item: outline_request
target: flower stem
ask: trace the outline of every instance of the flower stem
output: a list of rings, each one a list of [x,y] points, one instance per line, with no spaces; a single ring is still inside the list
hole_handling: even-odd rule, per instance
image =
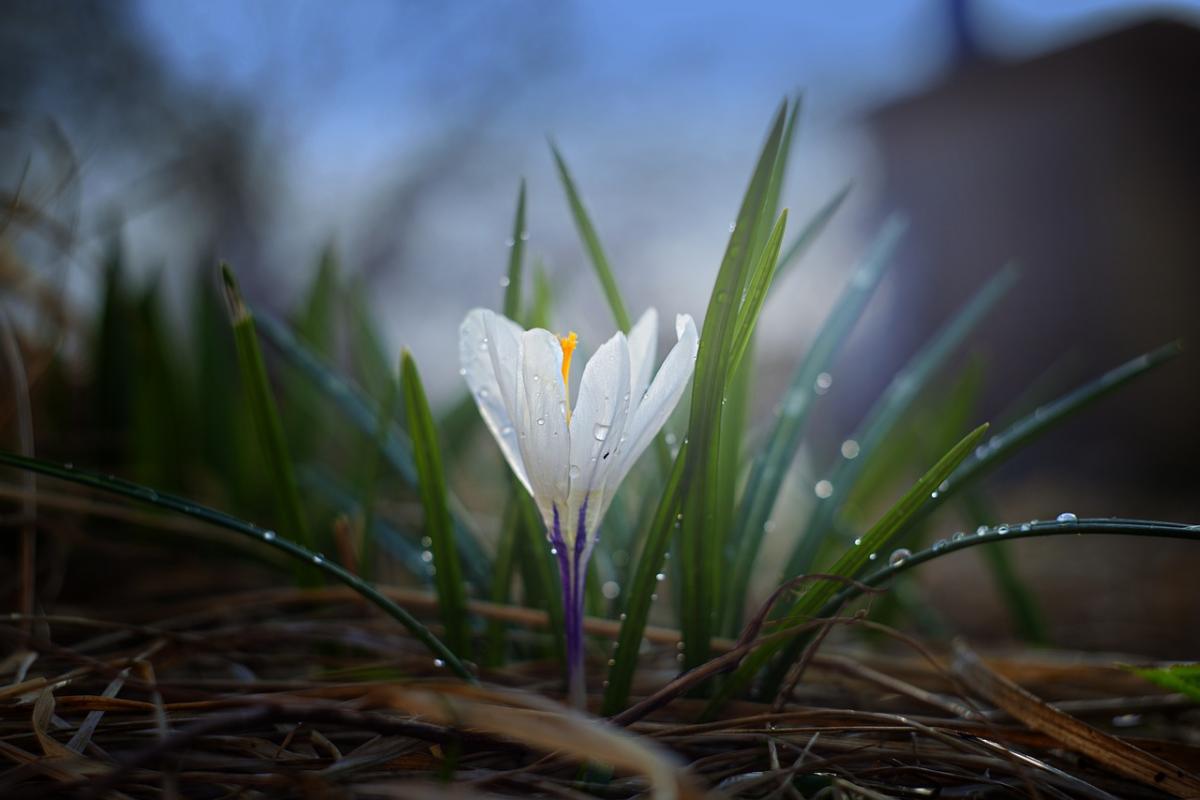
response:
[[[559,568],[562,588],[566,647],[566,663],[568,699],[571,706],[586,711],[586,683],[583,644],[584,587],[586,559],[586,541],[582,523],[586,513],[586,504],[580,515],[580,526],[572,546],[568,546],[563,536],[557,506],[553,510],[553,520],[550,532],[550,539]]]

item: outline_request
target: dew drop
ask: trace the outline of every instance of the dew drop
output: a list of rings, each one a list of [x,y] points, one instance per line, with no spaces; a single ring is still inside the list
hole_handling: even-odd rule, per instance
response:
[[[860,446],[858,442],[852,439],[846,439],[841,445],[841,453],[844,458],[849,460],[857,457],[860,452]]]
[[[930,500],[931,499],[935,500],[939,498],[939,492],[935,490],[935,491],[931,492],[930,496]]]
[[[510,281],[509,276],[505,275],[500,278],[499,283],[500,288],[506,288],[510,285]]]
[[[501,436],[508,436],[512,434],[513,430],[512,426],[507,425],[501,428]]]
[[[571,465],[568,472],[569,476],[572,480],[579,479],[581,472],[580,468],[576,465]]]
[[[874,561],[878,558],[877,557],[878,554],[873,552],[868,557],[869,561]]]
[[[966,539],[966,534],[962,531],[956,531],[951,538],[952,542],[957,542],[962,541]]]
[[[854,546],[861,546],[862,542],[862,537],[856,537],[853,541]]]
[[[1027,532],[1032,530],[1032,525],[1028,522],[1021,524],[1019,530],[1023,532]]]
[[[945,549],[948,543],[946,539],[939,539],[932,545],[932,549],[935,553]]]
[[[556,547],[552,547],[550,551],[551,555],[557,555],[558,552]]]
[[[489,396],[489,391],[485,388],[481,388],[478,392],[478,397],[482,400],[486,400]]]
[[[614,667],[616,662],[615,659],[610,658],[607,662],[608,667]]]
[[[319,565],[324,562],[324,557],[318,554],[314,554],[312,557],[312,563]]]
[[[676,514],[676,519],[677,523],[682,521],[684,517],[682,512],[680,512]]]
[[[271,530],[268,530],[262,533],[262,538],[267,541],[274,541],[277,535],[275,531]]]
[[[540,376],[536,374],[533,377],[534,382],[539,382],[540,380]]]
[[[651,601],[657,601],[658,599],[658,594],[656,593],[652,593],[651,596]]]
[[[460,368],[458,372],[460,376],[464,376],[468,373],[467,372],[465,368]]]
[[[432,538],[428,536],[423,536],[420,541],[423,548],[427,549],[432,547]]]
[[[981,525],[977,527],[975,532],[977,536],[982,536],[986,535],[988,531],[988,527],[985,525]]]
[[[821,480],[816,483],[814,487],[814,492],[819,499],[826,499],[832,496],[834,488],[831,482],[827,480]]]
[[[620,592],[620,585],[612,580],[604,582],[601,588],[602,595],[605,599],[612,600],[619,596]]]
[[[832,386],[833,380],[832,376],[826,372],[822,372],[815,378],[814,389],[817,394],[825,394],[830,388]]]
[[[764,533],[769,534],[775,530],[776,526],[774,520],[767,520],[763,525]]]
[[[510,237],[505,240],[505,246],[509,248],[513,247],[515,245],[515,241]]]
[[[610,426],[602,423],[596,423],[594,427],[593,434],[596,441],[604,441],[607,437],[610,430]]]
[[[433,560],[433,553],[429,550],[424,550],[421,554],[421,558],[423,562],[427,563],[431,563]]]
[[[544,417],[539,417],[536,421],[537,425],[541,426],[545,426],[545,421]]]
[[[1010,526],[1003,524],[996,527],[996,533],[999,535],[1006,535],[1010,530]]]
[[[435,658],[433,662],[435,668],[443,668],[445,665],[445,661],[439,658]]]
[[[892,552],[892,553],[889,557],[889,565],[893,567],[901,565],[911,557],[911,552],[905,548],[900,548]]]
[[[1056,518],[1057,522],[1066,524],[1069,523],[1076,523],[1078,519],[1075,513],[1069,512],[1062,512]]]
[[[677,438],[675,434],[669,432],[664,435],[665,443],[669,446],[674,446],[677,442]]]
[[[666,577],[664,572],[660,572],[656,574],[656,581],[662,582]]]

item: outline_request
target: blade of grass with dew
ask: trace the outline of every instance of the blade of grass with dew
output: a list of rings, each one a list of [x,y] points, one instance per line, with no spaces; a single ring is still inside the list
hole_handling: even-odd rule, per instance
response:
[[[988,425],[984,424],[972,431],[934,465],[848,550],[827,570],[828,574],[855,579],[872,561],[871,557],[891,543],[909,520],[931,501],[930,496],[936,489],[970,454],[987,433]],[[788,668],[804,643],[804,639],[793,639],[791,643],[783,640],[758,648],[746,657],[736,671],[723,685],[705,711],[705,717],[710,718],[726,700],[743,690],[778,651],[785,650],[785,654],[765,678],[762,687],[763,696],[773,695]],[[839,585],[829,581],[819,581],[807,588],[781,618],[785,625],[815,615],[837,591]]]
[[[314,545],[300,498],[291,459],[259,346],[254,317],[242,299],[232,269],[225,263],[221,267],[242,377],[272,480],[278,505],[280,520],[297,535],[300,545],[312,549]],[[320,581],[309,566],[300,566],[296,577],[304,585],[312,585]]]
[[[276,549],[294,560],[308,564],[357,593],[403,625],[456,675],[474,684],[475,678],[452,651],[413,616],[370,584],[334,562],[309,549],[274,532],[244,521],[213,508],[138,484],[111,477],[107,477],[38,459],[26,458],[0,449],[0,464],[34,472],[133,500],[209,523],[232,531],[250,540]]]
[[[503,305],[503,315],[514,321],[521,319],[522,275],[526,235],[526,185],[523,179],[520,184],[512,234],[510,241],[508,266],[504,285],[505,289]]]
[[[684,665],[687,670],[707,661],[714,624],[713,611],[719,605],[720,568],[727,531],[719,530],[722,492],[734,491],[734,487],[721,486],[721,413],[730,374],[735,327],[740,305],[754,262],[750,249],[752,233],[763,210],[764,201],[782,137],[788,109],[785,102],[776,114],[741,205],[706,309],[695,366],[687,440],[689,444],[682,486],[684,523],[680,537],[681,627],[684,643]]]
[[[593,224],[581,199],[574,180],[564,160],[555,144],[551,141],[550,146],[560,179],[563,185],[575,224],[601,285],[619,329],[628,333],[632,326],[632,321],[618,288],[608,260]]]
[[[373,437],[378,419],[378,405],[326,365],[293,336],[287,327],[267,313],[255,312],[258,330],[290,363],[301,371],[325,394],[360,433]],[[478,535],[470,524],[460,502],[450,493],[449,502],[455,525],[455,537],[471,584],[483,593],[490,584],[490,559],[480,544]],[[397,426],[393,424],[386,439],[383,455],[408,486],[415,486],[417,482],[416,466],[413,459],[411,439]]]
[[[934,560],[974,547],[1021,539],[1055,536],[1072,536],[1109,535],[1177,539],[1200,543],[1200,526],[1181,523],[1119,518],[1081,519],[1069,517],[1061,520],[998,525],[972,535],[940,542],[935,546],[910,554],[906,558],[890,563],[859,579],[859,585],[850,585],[836,591],[820,610],[817,616],[828,616],[862,594],[865,588],[883,585],[905,572]]]
[[[941,328],[895,376],[851,438],[858,446],[858,458],[841,458],[827,479],[834,488],[834,495],[815,504],[801,535],[783,571],[784,576],[800,575],[811,571],[818,552],[842,504],[838,499],[857,479],[870,456],[889,435],[930,379],[1014,284],[1017,278],[1016,269],[1010,266],[1001,270],[971,298],[951,321]]]
[[[445,629],[446,643],[455,653],[465,657],[470,651],[471,645],[466,611],[467,605],[458,550],[454,541],[454,528],[447,503],[447,493],[437,433],[416,365],[410,353],[406,349],[401,356],[401,386],[408,425],[412,435],[413,453],[417,469],[419,490],[425,513],[425,531],[432,542],[431,549],[434,557],[435,585],[440,615]]]
[[[678,526],[677,516],[682,498],[681,489],[688,446],[685,442],[680,449],[662,492],[637,562],[637,567],[624,595],[620,629],[605,688],[601,714],[610,717],[626,707],[652,601],[672,535]]]
[[[741,362],[748,350],[756,323],[774,280],[779,261],[779,254],[789,212],[785,208],[781,213],[771,233],[759,253],[757,265],[753,268],[746,286],[745,296],[736,318],[733,336],[731,363],[735,369]]]
[[[774,422],[766,436],[763,449],[755,458],[739,507],[733,542],[735,549],[732,577],[727,585],[740,588],[726,599],[730,620],[741,618],[734,610],[740,609],[769,520],[789,468],[799,447],[813,403],[814,388],[819,376],[827,372],[830,364],[863,312],[892,258],[906,227],[899,218],[893,217],[886,222],[867,255],[855,270],[830,315],[824,323],[780,402]]]
[[[964,487],[1001,463],[1019,449],[1070,417],[1138,377],[1175,357],[1182,351],[1180,343],[1176,341],[1132,359],[1050,403],[1040,407],[982,445],[938,488],[938,496],[907,524],[912,526],[934,511]]]

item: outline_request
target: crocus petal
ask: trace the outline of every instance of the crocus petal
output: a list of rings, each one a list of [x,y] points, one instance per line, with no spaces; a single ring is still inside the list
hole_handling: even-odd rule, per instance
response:
[[[519,360],[521,328],[515,323],[486,309],[473,309],[461,324],[459,344],[460,363],[465,379],[486,424],[499,445],[502,453],[520,482],[530,491],[530,484],[518,443],[518,437],[513,421],[516,405],[517,369]]]
[[[653,308],[648,308],[630,331],[628,337],[631,372],[631,413],[635,411],[647,389],[653,374],[657,347],[658,322],[657,311]]]
[[[521,455],[527,470],[531,492],[549,529],[552,524],[554,504],[557,498],[566,499],[569,487],[568,464],[570,445],[566,412],[566,398],[562,370],[562,349],[557,337],[544,329],[534,329],[522,333],[519,379],[516,396],[516,412],[514,416]]]
[[[618,480],[626,474],[663,426],[678,403],[693,373],[698,346],[698,335],[695,324],[690,315],[677,315],[676,322],[677,342],[666,357],[641,401],[636,408],[626,426],[625,434],[627,438],[622,454],[621,469]]]
[[[630,351],[625,335],[619,331],[600,347],[587,362],[580,384],[578,397],[570,423],[570,493],[568,508],[573,516],[567,520],[571,534],[565,537],[568,543],[574,542],[576,535],[588,535],[593,533],[608,504],[609,494],[616,489],[616,481],[610,479],[620,458],[619,452],[626,448],[625,429],[630,400]],[[579,511],[586,508],[583,532],[576,531],[580,524]]]

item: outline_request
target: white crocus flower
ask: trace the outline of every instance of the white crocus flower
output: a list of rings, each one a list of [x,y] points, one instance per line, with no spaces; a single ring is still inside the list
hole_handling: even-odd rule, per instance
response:
[[[654,375],[657,340],[657,313],[648,308],[627,336],[618,331],[594,353],[585,366],[574,405],[569,393],[571,359],[578,337],[573,333],[561,338],[544,329],[524,330],[511,320],[484,308],[470,311],[460,329],[460,356],[462,371],[484,419],[515,474],[534,499],[542,515],[562,577],[568,651],[568,671],[572,700],[579,704],[583,698],[582,608],[584,576],[600,523],[620,483],[668,419],[680,399],[693,372],[699,333],[690,315],[676,316],[677,342]]]

